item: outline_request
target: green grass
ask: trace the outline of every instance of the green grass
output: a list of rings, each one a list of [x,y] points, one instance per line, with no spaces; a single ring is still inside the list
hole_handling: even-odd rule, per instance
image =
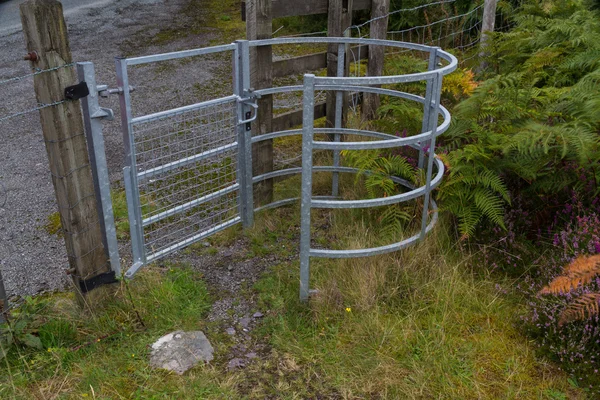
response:
[[[105,303],[102,308],[89,312],[79,310],[72,294],[56,294],[31,300],[27,304],[29,330],[40,337],[43,346],[40,350],[11,345],[6,359],[0,361],[0,399],[58,398],[164,398],[165,394],[183,398],[220,398],[233,390],[230,382],[212,366],[199,367],[184,377],[149,368],[147,360],[148,346],[161,336],[176,329],[191,330],[202,329],[211,333],[211,329],[203,319],[210,305],[207,289],[199,277],[188,269],[179,268],[153,268],[142,273],[129,283],[123,283],[112,300]],[[15,311],[11,325],[15,325],[25,316]]]
[[[453,247],[451,238],[440,228],[424,243],[392,255],[344,261],[312,259],[311,285],[320,291],[307,306],[298,301],[298,260],[299,216],[297,207],[288,207],[257,215],[257,225],[245,233],[233,228],[210,239],[213,246],[226,246],[243,236],[247,246],[240,259],[275,255],[279,260],[252,289],[240,295],[239,301],[255,296],[266,316],[262,325],[252,332],[253,340],[267,345],[267,351],[246,369],[230,372],[226,367],[231,338],[204,318],[210,305],[208,290],[197,273],[184,266],[167,264],[147,269],[127,284],[122,283],[113,299],[91,313],[78,310],[71,294],[58,294],[36,298],[14,314],[13,324],[27,315],[28,332],[40,338],[43,350],[13,345],[7,357],[0,361],[0,398],[183,398],[187,399],[340,398],[539,399],[584,398],[583,394],[569,384],[566,376],[535,355],[534,347],[518,332],[518,321],[523,308],[518,297],[500,293],[490,277],[472,270],[477,258]],[[205,331],[216,349],[216,359],[208,366],[198,366],[182,377],[148,367],[148,346],[159,337],[176,329]],[[314,239],[339,248],[378,243],[373,225],[358,212],[333,214],[314,212]],[[316,186],[323,186],[326,180],[316,179]],[[353,185],[353,179],[345,179],[343,185]]]
[[[553,366],[535,356],[535,350],[520,333],[517,326],[522,307],[518,298],[497,292],[494,281],[468,271],[464,255],[449,247],[450,240],[441,230],[422,244],[398,254],[346,261],[312,260],[312,287],[320,291],[307,307],[298,301],[298,263],[294,261],[274,266],[273,272],[256,285],[263,308],[271,311],[259,335],[264,335],[273,347],[273,357],[245,371],[246,379],[252,382],[253,398],[260,398],[285,393],[281,398],[314,398],[318,397],[367,398],[535,399],[540,398],[583,398]],[[296,231],[273,221],[297,221],[297,211],[286,209],[263,217],[267,222],[255,229],[250,236],[263,237],[262,231],[278,238],[269,248],[273,251],[281,245],[281,237]],[[314,226],[327,221],[333,222],[331,234],[349,246],[370,242],[347,217],[341,222],[330,216],[320,216]]]

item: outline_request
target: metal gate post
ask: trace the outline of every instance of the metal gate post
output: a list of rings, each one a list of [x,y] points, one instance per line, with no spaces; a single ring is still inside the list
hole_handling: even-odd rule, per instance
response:
[[[340,91],[336,91],[335,114],[335,128],[342,128],[343,116],[344,92]],[[346,44],[341,42],[338,47],[337,74],[338,77],[345,77],[345,58]],[[334,172],[332,178],[332,196],[338,197],[339,193],[339,172]],[[333,150],[333,166],[337,168],[340,166],[340,150]],[[334,133],[334,142],[340,142],[341,138],[340,133]]]
[[[439,113],[443,74],[438,72],[432,82],[432,98],[430,104],[429,124],[431,128],[431,138],[427,143],[429,144],[426,176],[426,180],[421,229],[420,238],[422,241],[425,237],[429,212],[429,205],[431,193],[431,182],[434,158],[435,158],[435,149],[437,129],[437,121]]]
[[[101,120],[105,119],[110,120],[115,119],[112,110],[100,107],[98,100],[99,92],[96,82],[94,65],[90,62],[78,62],[77,67],[79,81],[86,82],[89,90],[89,95],[81,99],[81,103],[85,126],[85,132],[97,203],[97,213],[102,232],[103,243],[111,264],[111,268],[117,277],[121,275],[121,269],[110,189],[110,185]]]
[[[144,265],[146,261],[140,203],[140,198],[137,180],[137,174],[136,161],[134,157],[134,147],[135,147],[131,123],[132,116],[129,83],[127,69],[127,62],[125,58],[117,57],[115,61],[121,113],[121,121],[125,154],[124,180],[125,184],[131,238],[132,242],[133,264],[131,268],[125,273],[125,278],[130,278],[134,275],[136,271]]]
[[[242,220],[243,227],[247,228],[253,225],[254,221],[253,186],[252,151],[252,124],[248,122],[243,124],[238,123],[237,128],[238,155],[237,176],[238,176],[240,200],[240,216]],[[233,78],[234,80],[234,93],[240,99],[245,99],[251,97],[250,88],[250,59],[249,42],[246,40],[237,40],[234,56]],[[237,121],[244,121],[251,119],[252,108],[243,102],[238,100],[237,105]]]
[[[430,119],[432,109],[431,102],[434,85],[434,79],[428,79],[427,83],[424,106],[424,110],[421,132],[425,132],[433,129],[434,125],[437,125],[435,121],[437,121],[437,114],[435,114],[436,118],[433,125],[431,123],[431,117]],[[432,71],[435,70],[437,62],[437,52],[439,47],[431,49],[429,56],[428,71]],[[424,164],[425,147],[427,147],[427,140],[424,144],[422,141],[419,145],[420,149],[419,151],[418,168],[423,168]]]
[[[301,200],[301,229],[300,252],[300,301],[307,301],[310,293],[309,283],[310,271],[311,225],[312,189],[313,151],[314,121],[314,116],[315,76],[307,73],[304,77],[303,100],[303,120],[302,143],[302,177]]]

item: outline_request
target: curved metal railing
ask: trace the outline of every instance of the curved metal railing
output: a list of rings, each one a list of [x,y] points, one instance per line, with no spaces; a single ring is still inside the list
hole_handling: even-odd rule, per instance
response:
[[[439,103],[443,77],[456,69],[458,62],[454,56],[436,47],[384,40],[349,38],[284,38],[255,41],[250,41],[249,46],[313,43],[338,44],[338,77],[318,77],[311,74],[305,74],[303,85],[277,87],[255,90],[256,95],[264,95],[303,91],[303,128],[269,133],[251,138],[253,143],[294,135],[302,135],[302,168],[289,168],[271,172],[252,178],[254,183],[277,177],[302,173],[301,211],[300,280],[300,298],[305,301],[309,295],[310,257],[341,258],[364,257],[398,251],[424,238],[437,222],[438,216],[437,206],[430,193],[440,184],[444,171],[444,164],[435,157],[435,139],[447,130],[450,124],[450,112]],[[311,248],[311,209],[316,208],[343,209],[388,206],[414,199],[424,197],[421,228],[420,232],[399,242],[377,247],[348,250]],[[419,134],[407,137],[399,137],[381,132],[343,128],[339,116],[335,128],[314,128],[314,114],[315,94],[316,90],[336,91],[336,116],[341,115],[341,92],[359,92],[380,94],[418,102],[424,105],[423,129]],[[371,172],[340,166],[339,152],[343,150],[364,150],[397,148],[407,146],[419,150],[419,168],[426,168],[426,180],[423,186],[417,187],[398,177],[389,177],[396,183],[405,187],[410,191],[382,198],[357,200],[342,200],[338,198],[337,173]],[[350,44],[365,45],[375,45],[420,51],[429,53],[428,71],[403,75],[371,77],[343,77],[345,46]],[[334,175],[332,196],[314,197],[312,193],[312,177],[314,172],[330,172]],[[416,82],[425,81],[427,85],[425,97],[392,89],[376,87],[382,85]],[[326,150],[334,152],[334,166],[313,166],[313,150]],[[298,198],[278,200],[255,211],[294,203]],[[369,141],[340,141],[341,135],[377,139]],[[334,141],[315,141],[315,134],[334,135]],[[439,60],[447,61],[447,65],[440,65]],[[437,124],[439,116],[444,120],[441,124]]]
[[[457,58],[437,47],[396,41],[355,38],[304,38],[300,37],[235,42],[227,45],[117,60],[119,84],[123,89],[121,100],[126,142],[126,181],[129,180],[128,201],[132,209],[130,213],[135,264],[128,273],[132,275],[140,266],[181,248],[229,226],[241,222],[246,226],[252,224],[254,212],[289,204],[301,200],[300,298],[306,300],[309,294],[310,257],[343,258],[360,257],[388,253],[402,249],[424,238],[437,222],[438,216],[436,203],[431,197],[431,191],[441,183],[445,166],[435,155],[436,138],[448,129],[451,117],[447,109],[440,104],[443,77],[457,69]],[[136,168],[136,127],[147,122],[226,105],[237,102],[237,139],[226,145],[229,150],[237,149],[237,179],[229,187],[142,219],[138,182],[205,158],[219,156],[225,147],[217,147],[168,164],[141,171]],[[212,54],[233,51],[235,91],[233,95],[171,110],[134,118],[131,111],[127,78],[127,66]],[[311,248],[311,210],[315,208],[342,209],[389,206],[423,197],[421,228],[418,233],[399,242],[377,247],[347,250]],[[425,185],[417,187],[400,177],[390,176],[393,181],[408,190],[385,198],[353,200],[344,200],[339,197],[339,173],[371,173],[341,165],[341,151],[400,148],[409,147],[419,151],[418,167],[425,170]],[[283,86],[250,90],[250,48],[257,47],[290,44],[325,44],[338,46],[338,68],[336,77],[323,77],[306,74],[302,85]],[[416,102],[423,106],[422,130],[417,134],[405,137],[369,130],[346,128],[342,126],[343,92],[378,94]],[[144,239],[145,227],[222,196],[229,196],[233,192],[239,192],[239,211],[235,217],[198,233],[192,233],[160,251],[148,254]],[[428,55],[428,66],[426,71],[401,75],[365,77],[346,77],[344,68],[348,45],[373,45],[394,49],[418,51]],[[253,118],[248,119],[248,115],[256,115],[254,99],[260,96],[282,94],[293,92],[303,93],[303,119],[302,128],[267,133],[252,137],[246,126]],[[302,167],[285,168],[252,177],[252,144],[295,135],[302,137]],[[254,185],[269,179],[293,175],[302,175],[301,196],[278,200],[266,205],[255,207],[252,194]],[[316,91],[329,91],[335,93],[335,127],[315,128],[314,108]],[[315,171],[332,173],[331,196],[314,196],[312,182]],[[426,89],[424,96],[381,86],[425,81]],[[314,150],[333,152],[333,165],[315,166],[313,162]],[[325,134],[334,139],[329,141],[315,140],[315,136]],[[354,136],[369,140],[351,141]],[[342,135],[350,140],[341,141]]]

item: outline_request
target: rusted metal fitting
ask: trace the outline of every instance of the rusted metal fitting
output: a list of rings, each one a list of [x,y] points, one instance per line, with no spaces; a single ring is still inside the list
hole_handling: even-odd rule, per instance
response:
[[[38,60],[39,57],[38,56],[37,52],[33,51],[34,52],[30,52],[25,55],[23,59],[25,60],[34,62]]]

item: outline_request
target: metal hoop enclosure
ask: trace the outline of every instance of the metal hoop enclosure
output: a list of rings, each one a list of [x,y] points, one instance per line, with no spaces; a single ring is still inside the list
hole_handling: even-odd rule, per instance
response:
[[[438,214],[436,202],[431,198],[431,191],[440,184],[445,167],[435,154],[436,138],[448,129],[451,115],[440,103],[443,77],[456,69],[458,62],[454,56],[437,47],[386,40],[328,37],[324,38],[284,38],[250,41],[243,40],[227,45],[132,58],[120,58],[116,60],[126,158],[124,172],[132,242],[133,265],[124,275],[130,278],[143,266],[240,222],[246,227],[252,226],[255,212],[294,203],[299,200],[301,205],[300,276],[300,300],[307,300],[311,292],[309,282],[311,257],[341,258],[362,257],[398,251],[424,238],[437,222]],[[234,92],[229,96],[134,118],[132,114],[127,67],[223,52],[232,52],[234,71]],[[420,233],[399,242],[380,247],[348,250],[319,249],[311,247],[311,209],[316,208],[342,209],[387,206],[418,198],[424,198]],[[418,167],[425,169],[426,183],[419,188],[398,177],[389,177],[398,184],[409,190],[386,198],[358,200],[340,200],[339,195],[339,173],[359,173],[357,169],[340,165],[340,151],[399,148],[408,146],[419,151]],[[305,74],[303,85],[276,87],[253,90],[250,81],[250,47],[307,43],[338,44],[338,77],[321,77]],[[411,100],[423,105],[422,129],[419,134],[402,138],[388,133],[342,128],[342,105],[344,92],[369,92]],[[165,175],[207,160],[218,166],[226,156],[229,164],[235,159],[235,172],[225,174],[226,182],[212,190],[197,193],[193,198],[162,205],[158,210],[148,212],[140,199],[147,195],[140,187],[140,182],[150,179],[160,181]],[[348,45],[376,45],[428,54],[428,71],[404,75],[369,77],[344,77],[344,63]],[[303,92],[303,128],[274,132],[253,137],[250,124],[257,116],[256,97],[263,95],[293,92]],[[182,158],[181,147],[167,148],[167,162],[140,162],[141,142],[153,140],[144,138],[145,131],[138,129],[145,123],[157,121],[164,125],[174,117],[196,125],[190,136],[196,145],[190,155],[187,150]],[[252,145],[259,142],[293,135],[302,135],[302,167],[277,170],[257,176],[252,176]],[[302,174],[301,197],[284,199],[259,207],[254,206],[253,185],[268,179],[295,174]],[[196,231],[178,231],[157,250],[147,246],[148,226],[179,218],[187,222],[192,221]],[[333,91],[336,95],[336,119],[334,128],[315,128],[314,107],[316,90]],[[332,174],[331,196],[313,196],[313,172],[328,172]],[[230,139],[211,142],[202,138],[202,146],[197,145],[198,136],[213,138],[211,118],[218,110],[219,122],[227,121],[227,132],[219,130]],[[426,81],[425,97],[379,86],[385,85]],[[333,166],[315,166],[313,162],[314,149],[333,152]],[[197,222],[219,202],[228,208],[216,222]],[[374,139],[369,141],[341,141],[341,135]],[[330,141],[315,140],[315,134],[328,134],[334,139]],[[169,132],[182,129],[178,123]],[[213,109],[225,106],[225,111]],[[438,125],[439,117],[444,121]]]

